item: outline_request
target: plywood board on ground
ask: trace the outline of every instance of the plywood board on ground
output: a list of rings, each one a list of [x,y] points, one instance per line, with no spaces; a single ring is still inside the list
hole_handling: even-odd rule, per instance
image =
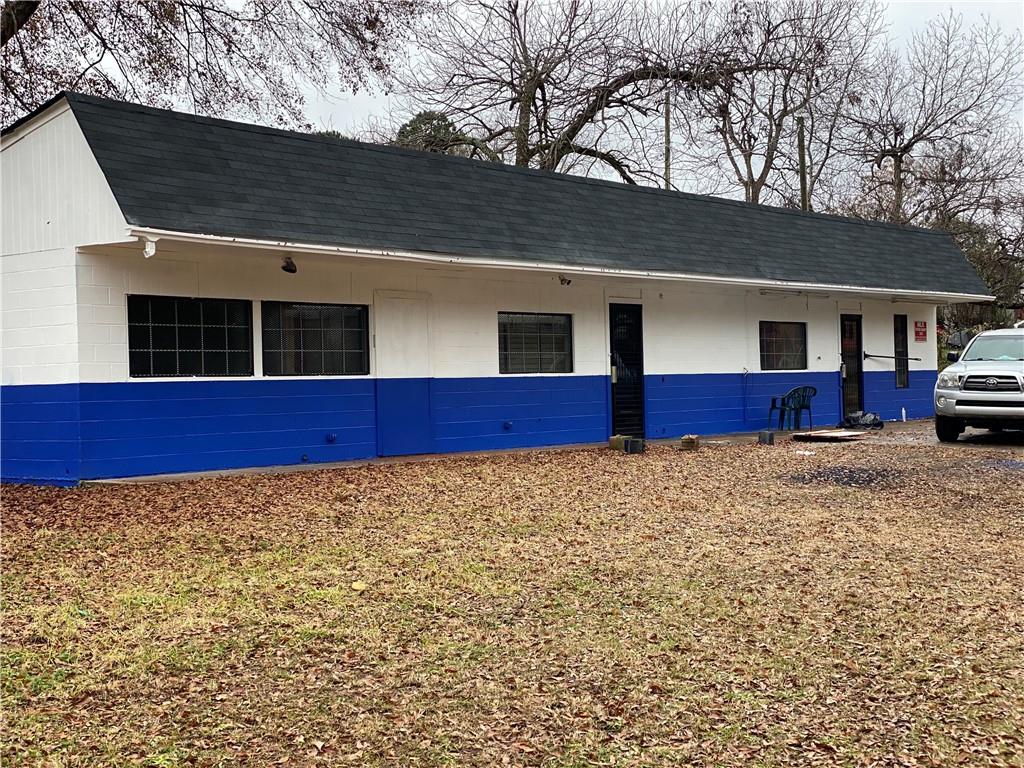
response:
[[[853,441],[863,437],[868,432],[862,431],[839,429],[834,429],[830,430],[819,430],[792,434],[792,439],[797,441],[816,442]]]

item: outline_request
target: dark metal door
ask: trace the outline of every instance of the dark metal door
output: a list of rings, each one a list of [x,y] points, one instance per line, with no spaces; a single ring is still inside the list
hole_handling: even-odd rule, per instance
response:
[[[636,437],[644,437],[644,404],[642,306],[635,304],[611,304],[609,308],[610,324],[611,386],[612,433]]]
[[[862,320],[861,315],[848,315],[844,314],[840,316],[841,332],[841,364],[843,407],[844,417],[853,412],[863,410],[863,365]]]

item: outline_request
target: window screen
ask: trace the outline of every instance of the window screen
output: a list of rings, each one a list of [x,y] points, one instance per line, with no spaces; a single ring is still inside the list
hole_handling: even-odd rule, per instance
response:
[[[894,318],[894,347],[895,369],[895,382],[896,388],[907,388],[909,384],[908,322],[907,314],[896,314]]]
[[[129,373],[133,377],[194,376],[249,376],[253,374],[251,302],[243,300],[203,299],[137,295],[129,295],[127,299],[129,335]]]
[[[799,322],[787,322],[761,321],[759,329],[761,370],[798,370],[807,369],[806,324]]]
[[[573,371],[572,350],[572,316],[567,314],[549,314],[498,312],[499,359],[499,370],[501,374],[528,373],[568,373]]]
[[[368,311],[365,305],[350,305],[268,302],[262,302],[262,323],[264,374],[270,376],[293,375],[365,375],[369,373],[369,352]]]

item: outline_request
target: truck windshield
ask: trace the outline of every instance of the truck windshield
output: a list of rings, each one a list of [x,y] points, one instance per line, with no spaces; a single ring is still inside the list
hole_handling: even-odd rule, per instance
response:
[[[962,359],[966,361],[1024,361],[1024,335],[1015,335],[1011,336],[990,336],[976,338],[964,355]]]

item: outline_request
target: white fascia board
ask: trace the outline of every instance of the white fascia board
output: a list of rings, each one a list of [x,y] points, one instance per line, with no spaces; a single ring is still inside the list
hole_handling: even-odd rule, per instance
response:
[[[128,235],[141,241],[166,239],[181,242],[211,244],[297,253],[338,255],[359,258],[496,269],[612,277],[631,279],[682,282],[744,288],[769,292],[846,294],[890,298],[895,301],[934,303],[938,304],[991,301],[996,297],[987,295],[895,289],[891,290],[859,286],[747,278],[735,278],[679,273],[607,268],[603,267],[505,260],[413,251],[308,244],[181,232],[142,227],[128,229]]]
[[[70,106],[66,99],[60,99],[48,108],[0,138],[0,150],[6,150],[45,124],[70,110]]]

